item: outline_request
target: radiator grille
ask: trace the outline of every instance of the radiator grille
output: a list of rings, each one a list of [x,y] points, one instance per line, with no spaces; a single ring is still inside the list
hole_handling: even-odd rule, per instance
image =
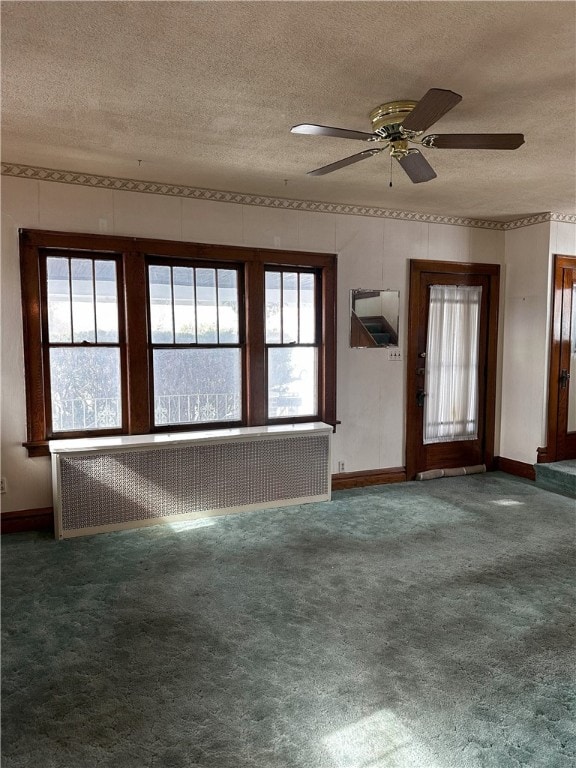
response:
[[[323,434],[242,442],[180,445],[173,447],[60,456],[61,535],[89,528],[137,525],[144,521],[183,515],[198,516],[234,508],[281,505],[292,500],[329,498],[329,435]]]

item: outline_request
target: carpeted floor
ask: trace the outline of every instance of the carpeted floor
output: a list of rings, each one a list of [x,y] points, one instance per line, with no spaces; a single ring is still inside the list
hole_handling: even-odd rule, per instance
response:
[[[519,768],[574,768],[576,757],[572,652],[574,648],[574,501],[500,473],[338,492],[330,502],[57,542],[38,533],[3,536],[3,768]]]

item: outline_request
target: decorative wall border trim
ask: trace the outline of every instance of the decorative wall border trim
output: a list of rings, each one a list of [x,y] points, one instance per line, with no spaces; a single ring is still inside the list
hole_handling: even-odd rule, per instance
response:
[[[6,162],[1,162],[1,175],[99,188],[179,197],[282,209],[384,218],[429,223],[435,223],[503,231],[548,221],[557,221],[576,223],[576,214],[540,213],[508,222],[395,210],[375,207],[275,197],[233,192],[139,180],[31,166]]]
[[[540,223],[551,221],[576,224],[576,214],[551,213],[541,213],[504,223],[503,230],[511,230]]]
[[[552,221],[568,223],[576,224],[576,214],[571,214],[551,213]]]

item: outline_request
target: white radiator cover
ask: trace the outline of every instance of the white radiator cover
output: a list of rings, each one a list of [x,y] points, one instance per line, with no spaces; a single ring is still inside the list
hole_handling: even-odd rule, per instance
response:
[[[60,539],[96,533],[206,517],[242,511],[329,500],[331,495],[330,450],[332,427],[322,423],[312,423],[167,434],[51,441],[55,535]]]

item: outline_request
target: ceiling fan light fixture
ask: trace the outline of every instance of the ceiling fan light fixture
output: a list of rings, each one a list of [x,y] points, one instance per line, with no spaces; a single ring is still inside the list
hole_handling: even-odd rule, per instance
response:
[[[399,140],[395,140],[390,142],[390,153],[391,157],[398,159],[407,155],[414,151],[410,149],[408,143],[408,139],[401,139]]]

